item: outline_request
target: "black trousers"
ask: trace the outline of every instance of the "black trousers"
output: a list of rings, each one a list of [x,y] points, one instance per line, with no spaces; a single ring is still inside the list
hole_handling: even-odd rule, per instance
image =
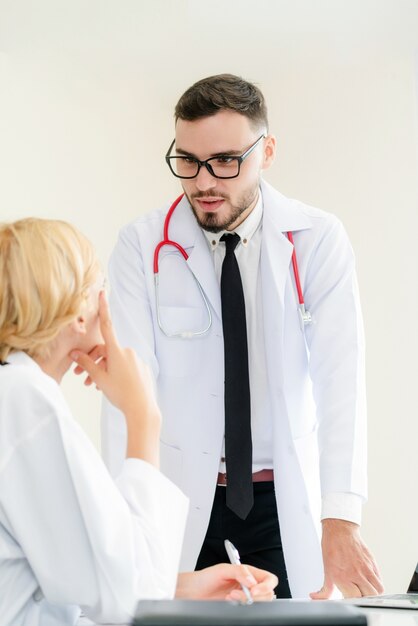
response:
[[[242,563],[252,565],[270,571],[278,576],[279,583],[275,590],[277,598],[291,598],[283,554],[274,488],[274,482],[253,482],[254,492],[254,506],[245,520],[241,519],[226,506],[226,488],[222,486],[217,486],[208,530],[196,565],[196,571],[221,562],[229,562],[224,545],[224,540],[229,539],[239,551]]]

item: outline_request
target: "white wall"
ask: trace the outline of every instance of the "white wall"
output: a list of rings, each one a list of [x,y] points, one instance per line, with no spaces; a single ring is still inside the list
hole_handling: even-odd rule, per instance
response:
[[[212,73],[233,72],[259,83],[269,102],[271,129],[278,135],[278,161],[266,177],[283,192],[336,213],[344,221],[356,252],[367,336],[370,455],[370,501],[365,508],[363,534],[378,559],[388,590],[404,590],[418,556],[417,443],[418,439],[416,354],[418,350],[417,309],[418,146],[417,81],[418,3],[414,0],[214,0],[0,0],[0,219],[9,221],[29,214],[71,220],[94,241],[105,264],[120,226],[139,214],[176,196],[179,186],[168,172],[163,156],[173,136],[172,110],[180,94],[194,81]],[[98,446],[99,438],[99,397],[68,375],[64,388],[74,412]]]

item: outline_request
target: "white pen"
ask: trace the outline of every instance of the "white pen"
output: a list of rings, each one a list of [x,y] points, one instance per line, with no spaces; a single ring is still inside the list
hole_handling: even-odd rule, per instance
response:
[[[231,563],[240,565],[241,563],[240,556],[238,551],[235,547],[229,540],[225,540],[224,543],[227,554]],[[253,599],[250,592],[249,588],[241,583],[240,583],[243,590],[246,596],[247,600],[247,604],[253,604]]]

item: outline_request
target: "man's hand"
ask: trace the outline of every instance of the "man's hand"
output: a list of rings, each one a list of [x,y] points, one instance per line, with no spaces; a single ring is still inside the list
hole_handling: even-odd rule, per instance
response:
[[[232,600],[246,603],[247,599],[241,587],[241,583],[249,588],[254,601],[271,601],[274,597],[274,589],[278,583],[277,577],[273,574],[249,565],[220,564],[198,571],[178,574],[176,598],[211,600]]]
[[[381,594],[384,590],[377,566],[371,553],[361,539],[358,525],[344,520],[334,519],[323,519],[322,524],[322,549],[324,568],[324,583],[321,590],[310,594],[311,599],[329,599],[336,585],[345,598]]]

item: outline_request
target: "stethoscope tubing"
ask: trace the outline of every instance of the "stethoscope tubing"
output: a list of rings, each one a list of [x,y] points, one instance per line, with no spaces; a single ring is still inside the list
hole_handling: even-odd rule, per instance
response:
[[[182,255],[187,262],[188,258],[188,254],[181,245],[174,241],[170,241],[168,234],[169,224],[173,213],[179,203],[185,194],[181,194],[172,204],[167,214],[164,222],[163,235],[163,239],[156,247],[154,253],[154,258],[153,267],[154,275],[158,276],[159,268],[159,264],[158,262],[160,249],[161,250],[164,246],[169,245],[175,247]]]
[[[293,247],[292,258],[292,263],[294,274],[299,303],[302,306],[304,306],[304,299],[299,274],[297,258],[296,253],[296,249],[294,243],[293,234],[291,231],[287,231],[287,236],[289,240]]]

